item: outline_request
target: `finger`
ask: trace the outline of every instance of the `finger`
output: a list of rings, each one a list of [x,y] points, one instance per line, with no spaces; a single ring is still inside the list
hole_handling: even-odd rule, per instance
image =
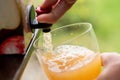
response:
[[[120,75],[119,77],[120,73],[120,62],[114,62],[114,64],[109,64],[109,66],[105,67],[105,68],[102,73],[101,73],[97,79],[98,80],[120,80]]]
[[[46,9],[54,5],[59,1],[57,0],[44,0],[44,1],[41,6],[42,9]]]
[[[102,73],[101,73],[97,79],[98,80],[120,80],[119,73],[120,75],[120,54],[119,54],[115,52],[106,52],[101,54],[102,60],[101,58],[103,65],[104,69]]]
[[[108,70],[105,69],[98,77],[97,80],[108,80],[107,75]]]
[[[98,76],[97,80],[115,80],[109,77],[111,76],[110,72],[111,74],[110,70],[111,72],[110,68],[105,68],[105,70],[103,70],[103,72]]]
[[[76,1],[77,0],[73,0],[69,2],[67,1],[69,0],[61,0],[50,13],[46,14],[41,14],[43,15],[38,16],[38,21],[44,23],[45,22],[50,23],[54,23],[67,11]]]
[[[105,52],[101,54],[102,61],[102,65],[105,67],[109,64],[115,61],[115,62],[120,60],[120,54],[119,54],[116,52]]]

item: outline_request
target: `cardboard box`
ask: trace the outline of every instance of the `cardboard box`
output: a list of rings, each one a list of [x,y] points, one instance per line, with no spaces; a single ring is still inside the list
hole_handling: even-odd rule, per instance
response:
[[[24,2],[21,2],[24,0],[0,0],[0,54],[25,54],[25,51],[28,46],[28,44],[29,44],[32,37],[32,32],[29,31],[28,28],[26,17],[27,17],[26,15],[26,11],[25,7],[26,9]]]

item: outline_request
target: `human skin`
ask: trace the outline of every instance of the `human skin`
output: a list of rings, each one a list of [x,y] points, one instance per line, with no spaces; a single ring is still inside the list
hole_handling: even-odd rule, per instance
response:
[[[63,16],[65,12],[66,13],[72,6],[76,1],[77,0],[44,0],[40,7],[42,7],[40,8],[44,10],[45,9],[49,9],[51,6],[52,8],[51,12],[39,15],[37,18],[37,20],[41,23],[55,23],[60,17],[61,19],[62,14]]]
[[[101,56],[102,64],[104,68],[100,75],[98,76],[97,80],[120,80],[120,54],[113,52],[105,52],[107,53],[102,53]]]
[[[63,14],[64,16],[64,13],[68,11],[76,1],[77,0],[44,0],[40,7],[44,10],[45,9],[50,9],[48,8],[52,7],[52,9],[50,13],[48,13],[42,14],[37,17],[37,20],[41,23],[55,23]],[[120,54],[112,52],[105,52],[107,53],[102,53],[101,55],[102,65],[104,68],[103,70],[98,77],[97,80],[120,80]]]

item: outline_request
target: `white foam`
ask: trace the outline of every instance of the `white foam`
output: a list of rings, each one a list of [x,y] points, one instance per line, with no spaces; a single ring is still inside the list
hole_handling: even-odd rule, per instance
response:
[[[44,56],[44,61],[48,66],[49,70],[56,72],[60,72],[68,70],[73,70],[81,67],[87,64],[93,60],[96,54],[92,51],[84,47],[69,45],[63,45],[59,46],[56,48],[55,49],[53,52],[55,54],[59,54],[55,56],[50,59],[47,60]],[[71,61],[72,63],[72,64],[70,63]]]
[[[52,34],[49,32],[45,33],[43,33],[43,39],[44,43],[43,41],[43,46],[47,53],[48,52],[52,52],[53,51],[52,38]]]

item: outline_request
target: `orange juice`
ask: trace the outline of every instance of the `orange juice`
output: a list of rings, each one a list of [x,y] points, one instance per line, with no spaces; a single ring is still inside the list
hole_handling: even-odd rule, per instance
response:
[[[44,54],[42,57],[42,65],[49,79],[50,80],[95,80],[99,73],[100,73],[101,69],[101,63],[99,54],[95,53],[92,51],[84,47],[75,46],[71,45],[64,45],[57,47],[54,51],[53,53]]]

